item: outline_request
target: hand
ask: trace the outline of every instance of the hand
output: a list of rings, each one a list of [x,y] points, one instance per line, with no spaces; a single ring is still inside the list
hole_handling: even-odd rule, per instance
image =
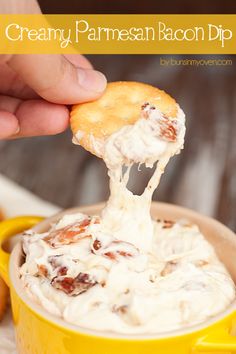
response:
[[[20,137],[57,134],[65,130],[68,125],[69,115],[69,111],[66,105],[92,100],[98,98],[106,87],[106,80],[103,74],[93,70],[90,63],[82,56],[77,55],[67,58],[61,55],[15,55],[10,57],[0,55],[0,138]]]
[[[106,87],[106,80],[103,74],[94,70],[88,60],[84,57],[80,55],[30,55],[0,55],[0,139],[9,138],[56,134],[62,132],[67,128],[69,119],[69,111],[66,105],[78,103],[93,100],[99,97]],[[36,13],[40,11],[36,2],[27,0],[8,0],[8,2],[1,2],[0,9],[1,13],[25,13],[30,12]]]

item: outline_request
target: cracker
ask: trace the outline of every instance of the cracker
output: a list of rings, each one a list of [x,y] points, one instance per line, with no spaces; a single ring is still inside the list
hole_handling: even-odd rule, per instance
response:
[[[108,83],[107,87],[103,95],[98,100],[91,102],[75,105],[72,107],[70,124],[74,136],[78,131],[82,132],[79,142],[85,149],[93,153],[93,147],[91,143],[91,135],[96,138],[101,139],[105,139],[125,125],[133,125],[140,117],[140,113],[142,105],[147,102],[159,109],[167,118],[176,117],[177,113],[178,107],[174,99],[170,97],[167,93],[152,86],[145,83],[120,81],[121,82],[116,82]]]

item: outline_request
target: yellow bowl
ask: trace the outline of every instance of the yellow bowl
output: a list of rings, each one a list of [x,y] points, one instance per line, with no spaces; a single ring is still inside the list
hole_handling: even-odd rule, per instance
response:
[[[98,213],[103,205],[99,204],[94,206],[67,210],[51,218],[43,220],[37,217],[20,217],[0,223],[0,274],[10,286],[11,300],[12,305],[18,352],[20,354],[144,354],[161,354],[218,353],[232,353],[236,352],[236,306],[236,300],[223,312],[201,324],[180,330],[153,335],[124,335],[106,332],[93,331],[69,324],[64,321],[49,314],[42,308],[27,297],[19,278],[19,268],[23,260],[22,255],[21,242],[17,243],[10,256],[2,248],[3,242],[14,235],[34,226],[35,230],[41,232],[46,231],[51,223],[55,221],[65,213],[80,211],[91,214]],[[163,203],[152,203],[152,213],[154,217],[174,219],[187,218],[197,224],[206,237],[213,245],[219,257],[224,263],[236,282],[236,239],[235,234],[223,225],[214,220],[187,209],[180,207]]]

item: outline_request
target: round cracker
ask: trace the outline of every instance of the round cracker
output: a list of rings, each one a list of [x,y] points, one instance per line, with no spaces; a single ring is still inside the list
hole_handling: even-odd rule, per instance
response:
[[[141,106],[147,102],[160,110],[167,118],[176,117],[177,113],[177,106],[176,101],[163,91],[150,85],[138,82],[132,82],[120,81],[108,83],[107,87],[103,95],[98,100],[91,102],[79,104],[72,107],[70,123],[72,131],[74,135],[79,131],[83,133],[79,141],[80,145],[90,152],[95,153],[91,141],[91,135],[99,139],[105,139],[125,125],[132,125],[140,118]]]

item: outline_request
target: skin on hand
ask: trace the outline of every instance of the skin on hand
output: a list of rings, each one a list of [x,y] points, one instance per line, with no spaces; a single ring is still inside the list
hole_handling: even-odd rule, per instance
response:
[[[69,119],[69,110],[66,105],[89,101],[97,99],[104,92],[106,85],[106,79],[103,74],[93,69],[89,61],[84,57],[80,55],[54,55],[0,55],[0,139],[56,134],[62,132],[67,128]],[[0,2],[0,9],[1,13],[39,13],[40,10],[35,0],[8,0],[8,2]]]

